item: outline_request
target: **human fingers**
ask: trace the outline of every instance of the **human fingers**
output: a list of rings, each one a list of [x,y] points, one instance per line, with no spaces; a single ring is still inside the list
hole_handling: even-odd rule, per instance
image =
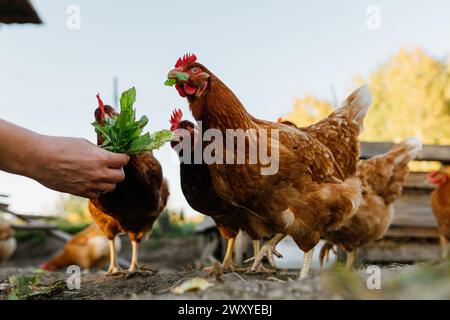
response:
[[[126,165],[129,161],[130,159],[129,155],[125,154],[115,153],[107,151],[101,150],[105,152],[106,152],[106,163],[107,167],[112,168],[121,168]]]
[[[112,183],[114,184],[122,182],[125,178],[125,174],[123,168],[118,168],[114,169],[110,168],[106,168],[103,172],[102,176],[101,177],[100,182]]]

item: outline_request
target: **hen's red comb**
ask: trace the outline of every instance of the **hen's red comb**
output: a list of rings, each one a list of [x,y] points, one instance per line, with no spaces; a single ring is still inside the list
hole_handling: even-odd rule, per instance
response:
[[[100,97],[100,96],[99,92],[96,96],[98,101],[98,105],[101,111],[100,118],[102,120],[104,120],[105,114],[104,106],[103,102]]]
[[[277,120],[277,123],[282,123],[283,121],[283,120],[280,116]]]
[[[171,127],[170,130],[173,131],[177,129],[182,119],[183,114],[181,109],[175,110],[177,109],[175,109],[172,114],[170,120]]]
[[[184,55],[178,59],[175,65],[175,68],[183,67],[187,65],[188,63],[192,63],[196,61],[197,59],[196,55],[194,54],[186,54]]]

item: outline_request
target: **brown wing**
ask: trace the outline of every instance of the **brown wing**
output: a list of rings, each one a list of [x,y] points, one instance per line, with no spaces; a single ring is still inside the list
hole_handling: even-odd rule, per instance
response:
[[[391,203],[400,197],[401,193],[406,181],[409,171],[408,164],[417,154],[421,148],[421,143],[415,139],[410,138],[394,146],[386,153],[361,162],[358,166],[357,170],[357,174],[360,178],[366,192],[373,193],[383,198],[386,205]]]

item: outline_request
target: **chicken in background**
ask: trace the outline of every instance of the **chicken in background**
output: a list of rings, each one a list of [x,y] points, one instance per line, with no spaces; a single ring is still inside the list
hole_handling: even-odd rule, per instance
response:
[[[110,258],[109,251],[109,242],[104,234],[96,224],[92,224],[80,232],[74,235],[71,239],[67,241],[62,251],[50,260],[42,265],[41,268],[48,271],[53,271],[73,265],[77,265],[81,268],[88,270],[94,268],[102,268],[106,266]],[[119,254],[121,246],[120,238],[116,236],[115,243],[116,254]]]
[[[109,240],[110,262],[107,274],[112,274],[120,272],[116,256],[115,239],[119,233],[128,233],[132,246],[132,260],[128,272],[139,272],[138,261],[138,245],[145,235],[150,232],[154,223],[166,206],[169,195],[168,183],[163,177],[162,167],[151,151],[142,153],[130,156],[130,161],[124,168],[125,180],[117,185],[114,191],[103,194],[97,199],[89,200],[89,209],[93,219]],[[98,96],[99,106],[95,112],[95,118],[101,125],[104,120],[101,116],[100,107],[103,103]],[[116,111],[110,106],[104,104],[105,117],[115,115]],[[98,134],[97,139],[98,146],[103,143],[103,138]]]
[[[428,174],[428,181],[436,186],[436,189],[432,192],[430,202],[438,224],[441,248],[441,258],[445,260],[448,256],[448,253],[450,237],[450,173],[443,171],[434,171]]]
[[[247,145],[257,145],[259,137],[264,134],[260,129],[267,130],[268,134],[266,149],[279,151],[278,167],[273,174],[261,174],[268,167],[260,162],[256,164],[225,164],[215,163],[208,165],[212,179],[214,189],[223,200],[248,210],[248,215],[262,220],[269,229],[255,227],[259,238],[276,234],[274,238],[264,245],[255,261],[260,263],[261,257],[271,255],[277,243],[287,235],[291,236],[302,251],[306,252],[300,276],[301,280],[308,275],[314,248],[323,233],[338,229],[355,214],[362,200],[360,180],[352,177],[356,170],[356,164],[359,158],[359,144],[358,137],[363,127],[363,120],[371,104],[371,96],[367,86],[360,87],[348,97],[341,108],[316,125],[322,132],[318,134],[305,128],[295,129],[285,125],[257,119],[248,113],[237,97],[225,84],[203,65],[196,62],[196,55],[185,55],[177,61],[174,69],[169,72],[168,78],[176,80],[176,89],[181,96],[187,98],[191,110],[195,119],[202,122],[203,130],[216,129],[221,131],[226,147],[226,129],[255,130],[255,135],[246,136]],[[335,144],[332,149],[321,142],[329,137]],[[236,152],[236,147],[231,150],[223,149],[223,157]],[[247,149],[245,160],[249,159]]]
[[[341,249],[347,252],[346,268],[351,269],[355,260],[357,249],[363,246],[380,239],[385,235],[394,217],[394,201],[400,197],[408,175],[409,171],[408,163],[414,159],[422,149],[422,144],[417,138],[411,137],[398,144],[393,146],[389,151],[384,154],[376,156],[367,160],[360,161],[357,167],[356,176],[361,180],[363,200],[358,211],[352,218],[345,222],[343,226],[337,230],[331,230],[322,234],[327,242],[322,248],[320,254],[320,261],[322,266],[324,260],[328,258],[329,252],[335,244]]]
[[[203,162],[196,164],[194,161],[194,154],[197,148],[201,148],[202,144],[199,141],[199,128],[191,122],[186,120],[182,120],[183,115],[181,110],[175,110],[172,115],[170,120],[171,128],[177,138],[176,141],[172,141],[171,145],[178,154],[180,159],[180,178],[182,191],[189,205],[195,210],[203,214],[211,217],[215,222],[220,233],[227,241],[227,250],[221,266],[224,271],[235,271],[238,269],[233,259],[234,246],[237,235],[240,229],[245,230],[252,240],[253,244],[254,255],[259,254],[260,242],[257,233],[252,227],[248,218],[248,214],[244,209],[234,206],[220,198],[216,191],[214,190],[210,173],[207,165]],[[261,264],[256,272],[269,272]],[[190,152],[189,157],[184,158],[186,152]],[[279,256],[279,252],[274,252]]]
[[[14,230],[10,224],[0,219],[0,265],[6,263],[14,253],[16,249],[17,245],[16,239],[14,237]]]

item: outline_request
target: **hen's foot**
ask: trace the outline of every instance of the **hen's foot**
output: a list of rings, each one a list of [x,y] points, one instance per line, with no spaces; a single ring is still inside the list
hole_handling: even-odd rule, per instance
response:
[[[126,278],[130,278],[136,276],[150,276],[156,273],[157,271],[147,267],[143,266],[142,267],[134,266],[132,265],[127,271]]]
[[[222,273],[233,272],[235,272],[239,270],[239,269],[236,264],[232,261],[224,261],[220,266]],[[211,266],[203,268],[203,271],[210,273],[213,273],[217,267],[213,265],[214,266]]]
[[[275,270],[277,269],[267,268],[261,263],[256,267],[256,270],[254,271],[252,270],[253,266],[252,267],[244,268],[242,269],[245,269],[245,273],[248,274],[274,274],[278,271]]]
[[[268,242],[263,245],[256,256],[245,261],[247,262],[254,261],[252,266],[250,270],[252,272],[258,272],[258,270],[262,270],[266,269],[262,266],[262,262],[264,258],[265,257],[266,257],[272,267],[272,268],[276,269],[275,263],[273,257],[274,255],[278,257],[279,258],[283,258],[282,254],[279,253],[276,249],[276,243],[273,242],[269,240]],[[262,267],[263,269],[260,268]]]
[[[123,270],[116,266],[117,267],[111,267],[107,270],[106,275],[107,276],[118,276],[123,275],[126,273]]]

